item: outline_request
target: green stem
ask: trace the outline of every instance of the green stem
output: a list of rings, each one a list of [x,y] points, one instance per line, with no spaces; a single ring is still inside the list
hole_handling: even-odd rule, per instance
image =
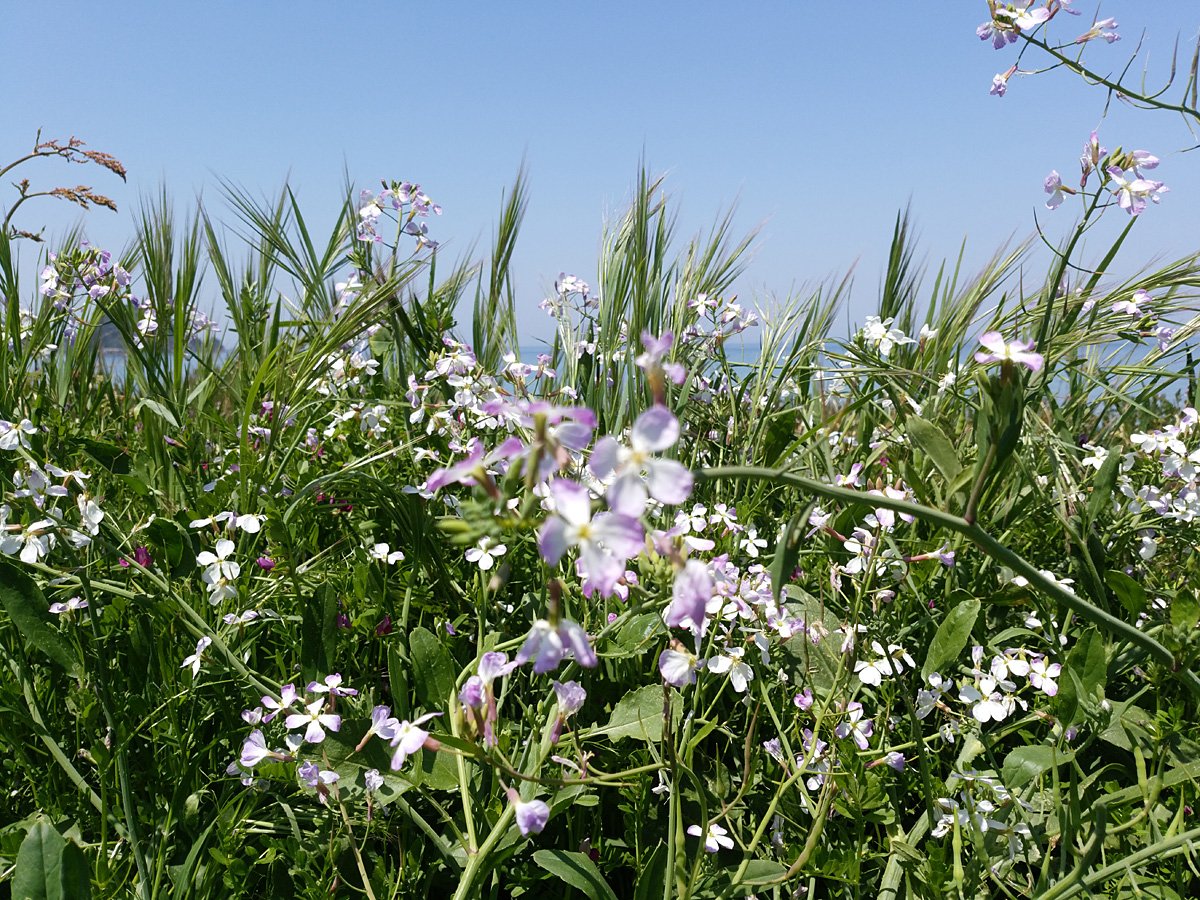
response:
[[[1154,97],[1134,92],[1124,86],[1089,69],[1076,60],[1071,59],[1050,45],[1021,31],[1020,36],[1030,44],[1039,48],[1048,53],[1072,71],[1131,100],[1143,103],[1150,107],[1179,113],[1200,122],[1200,111],[1184,105],[1161,102]]]

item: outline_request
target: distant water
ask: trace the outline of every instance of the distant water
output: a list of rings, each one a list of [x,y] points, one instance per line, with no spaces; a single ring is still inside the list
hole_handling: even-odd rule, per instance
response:
[[[752,364],[759,361],[762,346],[756,341],[739,341],[735,338],[725,343],[725,354],[730,363],[737,364]],[[521,361],[530,364],[536,364],[538,355],[543,353],[550,354],[551,346],[546,343],[532,343],[520,345],[519,354]]]

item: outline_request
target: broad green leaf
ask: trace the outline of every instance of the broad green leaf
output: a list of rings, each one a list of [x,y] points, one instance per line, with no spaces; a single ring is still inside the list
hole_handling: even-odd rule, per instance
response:
[[[616,895],[601,874],[587,854],[573,851],[543,849],[535,852],[532,857],[540,866],[583,893],[591,900],[616,900]]]
[[[429,710],[438,710],[444,707],[453,689],[455,674],[450,654],[433,633],[422,626],[412,631],[409,637],[409,647],[414,685],[419,700]]]
[[[952,484],[962,471],[962,465],[952,443],[935,424],[916,416],[909,416],[906,421],[906,430],[911,440],[930,460],[948,484]]]
[[[661,900],[664,892],[664,882],[666,874],[667,846],[663,843],[659,843],[649,857],[647,861],[642,864],[637,876],[634,896],[634,900]]]
[[[386,805],[411,787],[412,767],[419,762],[419,755],[409,758],[401,772],[392,772],[390,765],[392,751],[387,742],[374,735],[367,741],[362,750],[355,749],[366,733],[370,724],[368,720],[343,720],[339,732],[327,732],[325,739],[320,746],[327,766],[340,775],[339,788],[353,787],[366,791],[364,776],[368,770],[374,769],[382,775],[384,783],[375,796],[379,804]]]
[[[614,708],[607,725],[589,732],[584,736],[589,737],[607,736],[610,741],[616,742],[626,738],[655,742],[662,741],[664,726],[664,688],[659,685],[647,685],[627,693]],[[678,692],[669,691],[672,720],[677,721],[681,711]]]
[[[15,627],[29,646],[39,651],[59,666],[73,674],[78,671],[79,663],[70,645],[56,627],[47,602],[34,580],[17,566],[5,559],[0,559],[0,603]]]
[[[12,882],[12,896],[21,900],[86,900],[91,896],[87,864],[82,852],[76,844],[63,838],[55,828],[43,821],[33,825],[20,846]]]
[[[454,758],[449,752],[436,752],[428,750],[422,750],[407,762],[405,771],[414,784],[419,784],[433,790],[446,791],[456,790],[459,785],[458,769]]]
[[[1145,590],[1140,583],[1123,572],[1118,570],[1110,570],[1105,573],[1105,581],[1124,607],[1131,615],[1136,616],[1144,611],[1147,603],[1147,599]]]
[[[1173,626],[1183,631],[1188,632],[1195,628],[1200,619],[1200,603],[1194,594],[1185,589],[1179,591],[1170,604],[1170,620]]]
[[[842,661],[837,640],[823,640],[815,645],[801,634],[790,638],[783,646],[803,668],[803,674],[800,684],[811,686],[822,692],[832,688]],[[830,634],[843,625],[834,613],[826,608],[820,600],[795,585],[788,585],[783,592],[787,600],[785,607],[788,613],[801,619],[810,625],[820,623]]]
[[[154,561],[175,578],[194,572],[196,564],[196,555],[191,536],[178,522],[161,516],[154,519],[146,530],[157,553]]]
[[[1003,762],[1002,775],[1005,786],[1011,789],[1019,788],[1053,768],[1069,760],[1071,756],[1056,752],[1055,748],[1043,745],[1030,745],[1018,747],[1008,753]]]
[[[922,677],[926,678],[932,673],[957,660],[968,643],[980,609],[979,598],[969,597],[960,602],[949,611],[938,628],[931,643],[922,668]]]
[[[650,642],[657,640],[659,635],[664,629],[662,616],[655,613],[643,613],[632,617],[621,625],[614,635],[614,642],[619,650],[605,650],[604,657],[619,657],[644,654]]]
[[[89,438],[82,438],[81,443],[86,452],[94,459],[111,472],[124,475],[129,473],[131,460],[127,451],[113,444]]]
[[[759,885],[776,881],[787,871],[787,867],[778,861],[759,859],[754,859],[747,864],[745,872],[738,884],[750,886]]]

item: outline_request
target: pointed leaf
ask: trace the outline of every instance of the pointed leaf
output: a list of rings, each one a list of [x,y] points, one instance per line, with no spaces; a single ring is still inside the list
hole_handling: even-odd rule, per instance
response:
[[[57,629],[48,604],[37,585],[26,573],[8,560],[0,559],[0,604],[27,644],[39,651],[59,666],[73,674],[78,670],[79,663],[70,645]]]
[[[980,609],[979,598],[969,597],[958,604],[949,611],[939,627],[931,643],[922,668],[922,678],[926,678],[932,673],[957,660],[968,642]]]
[[[591,900],[616,900],[616,895],[587,854],[572,851],[543,849],[535,852],[532,857],[540,866],[583,893]]]
[[[963,468],[952,443],[936,425],[919,417],[911,416],[906,419],[906,429],[910,438],[930,460],[949,485],[959,476]]]

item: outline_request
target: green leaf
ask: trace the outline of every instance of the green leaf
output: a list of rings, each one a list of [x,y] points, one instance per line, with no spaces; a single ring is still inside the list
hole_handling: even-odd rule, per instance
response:
[[[1086,697],[1097,699],[1103,698],[1107,674],[1107,657],[1104,637],[1098,632],[1093,630],[1088,632],[1076,645],[1068,656],[1068,666],[1075,674]]]
[[[393,772],[390,767],[392,753],[386,741],[376,736],[369,739],[361,751],[355,749],[369,728],[370,722],[366,720],[343,720],[341,729],[337,732],[328,732],[321,746],[329,768],[340,775],[339,788],[354,786],[365,791],[366,787],[364,777],[366,771],[373,769],[382,775],[384,783],[375,796],[380,805],[387,805],[411,787],[411,779],[406,777],[414,763],[411,757],[401,773]]]
[[[1145,610],[1147,602],[1146,592],[1140,583],[1123,572],[1118,570],[1110,570],[1105,573],[1105,581],[1124,607],[1131,615],[1136,616]]]
[[[72,674],[78,674],[79,663],[70,645],[57,629],[50,613],[48,604],[37,585],[30,576],[8,560],[0,559],[0,602],[12,623],[23,637],[27,645],[38,650],[55,663]]]
[[[906,430],[913,443],[929,458],[948,484],[952,483],[959,475],[963,468],[952,443],[936,425],[920,417],[909,416],[906,421]]]
[[[174,578],[195,571],[196,555],[191,537],[181,524],[171,519],[157,517],[150,524],[146,530],[150,540],[157,551],[155,561]]]
[[[1181,590],[1170,603],[1170,618],[1171,624],[1182,631],[1189,632],[1200,622],[1200,604],[1194,594]]]
[[[745,873],[737,884],[751,886],[774,882],[787,872],[787,866],[773,860],[755,859],[747,863]]]
[[[65,839],[50,823],[42,821],[32,826],[20,846],[12,882],[12,896],[17,900],[86,900],[91,896],[87,863],[79,846]]]
[[[804,511],[792,516],[780,534],[770,568],[770,573],[774,600],[778,605],[784,585],[789,581],[797,565],[804,528],[816,504],[811,502]]]
[[[325,633],[331,626],[326,621],[331,612],[330,607],[333,603],[333,620],[332,627],[336,629],[336,600],[333,593],[327,585],[321,585],[315,590],[312,598],[309,602],[302,604],[301,639],[300,655],[301,669],[305,677],[315,677],[329,670],[328,656],[326,648]]]
[[[803,681],[820,692],[828,691],[835,684],[841,664],[839,642],[835,640],[824,640],[815,645],[803,635],[797,635],[785,642],[784,647],[804,667]],[[830,634],[843,625],[835,613],[824,605],[820,599],[813,596],[796,585],[788,585],[783,592],[789,601],[785,605],[788,614],[802,619],[810,625],[821,624]]]
[[[931,643],[922,668],[922,677],[926,678],[932,673],[957,660],[968,642],[980,609],[980,602],[978,598],[968,597],[951,609],[941,623]]]
[[[129,473],[131,460],[127,451],[113,444],[89,438],[82,438],[80,442],[87,453],[94,459],[111,472],[123,475]]]
[[[449,653],[433,633],[422,626],[412,631],[409,637],[409,647],[415,690],[420,701],[427,709],[436,710],[444,707],[453,689],[455,676],[454,667]]]
[[[1055,748],[1043,745],[1030,745],[1016,748],[1006,755],[1002,768],[1002,775],[1005,786],[1011,789],[1019,788],[1053,768],[1069,760],[1070,756],[1055,752]]]
[[[544,849],[536,851],[533,855],[534,861],[543,868],[586,895],[591,900],[616,900],[616,895],[601,874],[587,854],[572,851]]]
[[[659,843],[650,855],[647,861],[642,864],[637,876],[634,896],[634,900],[659,900],[663,897],[666,872],[667,846],[663,843]]]
[[[179,424],[175,417],[164,405],[157,401],[149,398],[142,398],[135,406],[130,415],[136,415],[143,407],[153,412],[174,428],[179,430]]]
[[[644,654],[649,644],[657,640],[664,627],[662,616],[655,613],[643,613],[632,617],[620,626],[615,633],[613,642],[619,650],[605,650],[605,658],[621,657]]]
[[[1109,452],[1097,473],[1087,505],[1087,518],[1089,523],[1094,523],[1110,508],[1112,494],[1115,486],[1122,454],[1115,452]]]
[[[608,724],[587,733],[587,737],[607,736],[614,743],[628,737],[644,741],[657,742],[662,741],[664,728],[664,688],[659,685],[647,685],[627,693],[614,708]],[[673,722],[678,721],[681,711],[678,692],[670,691],[671,713]]]

